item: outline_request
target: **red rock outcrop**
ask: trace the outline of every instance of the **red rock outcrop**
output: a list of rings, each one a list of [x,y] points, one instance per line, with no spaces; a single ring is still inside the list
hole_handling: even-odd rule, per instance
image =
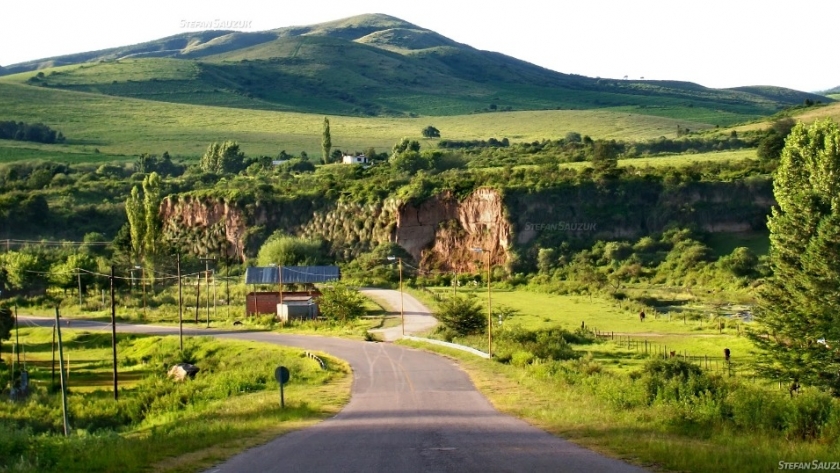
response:
[[[511,226],[505,215],[502,196],[494,189],[478,189],[461,203],[450,193],[444,193],[427,200],[419,205],[403,204],[399,206],[393,241],[403,247],[424,267],[447,270],[470,271],[485,267],[488,251],[492,265],[504,265],[508,259],[508,253],[511,243]]]

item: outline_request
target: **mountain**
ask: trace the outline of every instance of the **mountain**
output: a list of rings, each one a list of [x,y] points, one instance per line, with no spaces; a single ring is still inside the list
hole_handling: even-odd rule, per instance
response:
[[[38,60],[6,66],[0,80],[24,83],[35,86],[66,89],[171,102],[342,115],[387,115],[392,116],[443,115],[512,110],[621,108],[634,112],[724,125],[768,115],[807,99],[827,101],[824,96],[775,87],[746,87],[731,89],[712,89],[688,82],[600,79],[556,72],[499,53],[483,51],[456,42],[430,30],[387,15],[368,14],[310,26],[288,27],[259,32],[217,31],[190,32],[140,44]]]
[[[823,91],[819,93],[825,95],[840,94],[840,86],[839,86]]]

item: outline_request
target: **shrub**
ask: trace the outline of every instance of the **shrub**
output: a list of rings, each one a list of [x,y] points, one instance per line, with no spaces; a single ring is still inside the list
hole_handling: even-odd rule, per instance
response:
[[[785,428],[785,434],[788,439],[816,439],[820,437],[821,433],[831,416],[834,404],[830,395],[822,392],[809,390],[801,395],[795,396],[784,414]]]
[[[458,296],[447,298],[439,304],[439,309],[435,315],[444,327],[449,329],[458,335],[468,335],[481,333],[486,330],[487,325],[487,321],[480,307],[474,298],[469,298]]]

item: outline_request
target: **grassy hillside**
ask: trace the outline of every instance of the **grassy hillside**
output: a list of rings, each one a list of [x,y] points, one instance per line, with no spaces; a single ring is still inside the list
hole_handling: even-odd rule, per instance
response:
[[[803,108],[788,115],[797,121],[802,121],[806,123],[811,123],[817,119],[828,118],[840,123],[840,103],[832,103],[827,105]],[[734,127],[733,129],[738,132],[745,131],[751,131],[769,128],[774,120],[779,117],[771,117],[767,119],[758,121],[745,125]]]
[[[67,144],[46,145],[24,142],[0,140],[0,160],[31,159],[51,157],[70,161],[128,159],[142,152],[162,153],[165,149],[177,156],[197,157],[203,153],[209,143],[215,140],[232,139],[239,141],[248,155],[275,155],[282,149],[296,153],[302,150],[319,156],[323,115],[178,104],[118,97],[0,82],[0,120],[20,120],[28,122],[43,122],[68,136]],[[677,126],[699,129],[710,126],[679,120],[603,110],[531,111],[419,118],[390,118],[331,117],[332,146],[346,151],[363,150],[372,146],[381,151],[388,150],[403,137],[420,138],[422,128],[430,124],[440,129],[443,137],[450,139],[481,139],[506,137],[513,141],[530,141],[562,137],[571,130],[594,137],[642,139],[676,135]],[[435,146],[435,140],[423,140],[424,146]]]
[[[736,89],[709,89],[695,84],[671,81],[631,81],[596,79],[556,72],[501,54],[483,51],[455,42],[436,33],[386,15],[364,15],[322,24],[254,33],[216,31],[184,34],[131,46],[7,66],[5,80],[37,86],[191,104],[357,116],[378,116],[455,115],[496,110],[538,110],[619,108],[644,114],[726,125],[772,114],[787,106],[826,97],[773,87],[747,87]]]

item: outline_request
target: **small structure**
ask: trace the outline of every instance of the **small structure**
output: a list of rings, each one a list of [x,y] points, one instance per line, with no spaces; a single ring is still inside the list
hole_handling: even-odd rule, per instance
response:
[[[369,160],[366,156],[362,155],[356,156],[348,155],[344,155],[342,159],[342,164],[358,164],[367,165],[369,164]]]
[[[277,304],[277,317],[280,321],[285,322],[293,319],[306,320],[316,319],[320,313],[319,308],[316,302],[317,295],[288,295],[284,294],[283,303]]]
[[[340,269],[336,266],[271,266],[267,267],[251,267],[246,269],[246,284],[254,285],[256,289],[246,295],[246,315],[269,314],[274,314],[284,321],[297,318],[316,318],[319,312],[315,301],[321,294],[313,284],[340,280]],[[305,290],[299,291],[287,291],[282,288],[287,285],[299,285],[304,286]],[[257,291],[255,286],[268,286],[277,288],[277,291]]]

